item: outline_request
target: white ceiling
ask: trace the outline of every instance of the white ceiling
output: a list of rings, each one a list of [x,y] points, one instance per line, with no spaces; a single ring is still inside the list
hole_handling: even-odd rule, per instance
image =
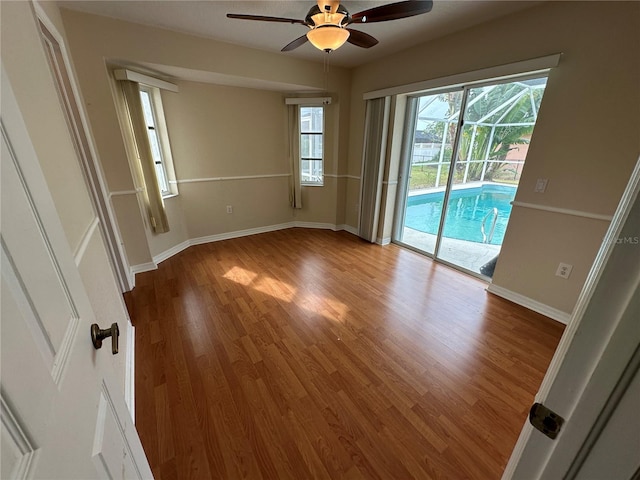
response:
[[[307,31],[304,25],[227,19],[225,13],[239,13],[304,19],[309,8],[315,4],[314,0],[256,1],[178,0],[156,0],[96,1],[74,0],[58,2],[62,7],[148,25],[160,27],[272,52],[279,52],[282,47]],[[545,0],[530,1],[482,0],[434,0],[434,6],[430,13],[404,19],[365,25],[353,26],[379,39],[379,44],[369,49],[364,49],[348,44],[331,53],[331,64],[345,67],[354,67],[397,52],[417,44],[497,18],[538,4]],[[293,51],[279,54],[296,58],[322,62],[324,53],[307,43]],[[395,1],[345,1],[341,2],[351,14]]]

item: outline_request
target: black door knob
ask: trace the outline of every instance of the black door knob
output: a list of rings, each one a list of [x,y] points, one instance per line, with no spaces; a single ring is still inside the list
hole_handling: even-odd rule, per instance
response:
[[[109,329],[100,329],[97,324],[91,324],[91,336],[93,345],[95,349],[101,349],[103,340],[109,337],[113,338],[112,339],[112,354],[114,355],[118,353],[118,345],[119,329],[117,323],[113,323]]]

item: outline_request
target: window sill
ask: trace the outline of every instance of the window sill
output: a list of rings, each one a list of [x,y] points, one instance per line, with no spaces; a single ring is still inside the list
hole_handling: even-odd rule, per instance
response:
[[[322,187],[325,185],[322,183],[301,183],[301,186],[306,187]]]
[[[170,193],[162,196],[162,199],[165,200],[171,198],[177,197],[180,194],[176,193]]]

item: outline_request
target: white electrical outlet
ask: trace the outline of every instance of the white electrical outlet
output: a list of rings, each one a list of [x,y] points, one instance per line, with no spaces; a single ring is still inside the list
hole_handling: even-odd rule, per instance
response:
[[[538,178],[535,187],[534,192],[539,193],[544,193],[546,190],[548,179]]]
[[[228,214],[232,214],[233,212],[233,207],[231,205],[227,205],[226,208],[227,215]]]
[[[565,263],[560,263],[556,271],[555,275],[560,277],[563,278],[568,279],[571,273],[573,266]]]

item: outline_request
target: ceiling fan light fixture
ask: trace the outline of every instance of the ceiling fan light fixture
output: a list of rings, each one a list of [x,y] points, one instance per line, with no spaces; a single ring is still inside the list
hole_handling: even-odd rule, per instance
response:
[[[349,39],[350,32],[344,28],[334,25],[326,24],[310,29],[306,35],[310,43],[320,50],[328,52],[335,50],[342,46]]]

